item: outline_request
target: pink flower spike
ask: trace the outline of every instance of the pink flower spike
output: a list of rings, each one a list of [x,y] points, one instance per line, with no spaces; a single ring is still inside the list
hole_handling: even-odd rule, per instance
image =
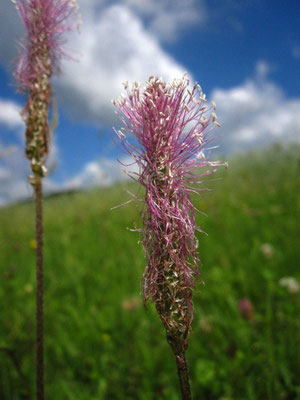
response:
[[[72,30],[76,24],[71,19],[72,14],[76,13],[78,8],[77,4],[75,0],[13,0],[25,26],[26,38],[22,45],[24,49],[23,53],[20,57],[19,64],[15,75],[20,89],[22,91],[30,90],[33,80],[38,78],[43,73],[50,75],[59,71],[59,60],[67,55],[63,48],[64,40],[63,35],[68,31]]]
[[[50,79],[53,74],[59,72],[59,60],[67,55],[62,46],[64,42],[63,34],[74,27],[74,23],[71,22],[70,18],[73,13],[77,11],[77,5],[75,0],[13,0],[25,26],[26,37],[22,46],[24,50],[20,56],[15,75],[19,90],[28,96],[26,104],[22,112],[22,115],[26,124],[26,156],[30,161],[33,174],[31,178],[31,183],[34,184],[35,180],[35,176],[44,177],[47,173],[45,163],[49,150],[49,137],[48,114],[52,93]]]
[[[217,166],[225,165],[218,161],[212,163],[206,160],[204,154],[207,144],[211,141],[209,133],[218,116],[213,112],[216,106],[209,107],[201,88],[196,84],[190,90],[188,78],[184,75],[182,79],[176,79],[170,84],[166,84],[160,78],[150,77],[144,88],[136,82],[131,89],[125,84],[126,95],[113,102],[123,114],[121,119],[124,124],[122,131],[117,131],[117,137],[123,148],[136,162],[139,168],[138,182],[145,188],[145,197],[142,215],[143,221],[142,240],[147,260],[144,276],[144,299],[154,301],[159,315],[167,331],[167,336],[171,346],[187,347],[187,339],[193,318],[192,292],[199,272],[198,242],[195,233],[199,229],[195,221],[194,208],[191,202],[191,195],[201,195],[205,189],[196,185],[205,176],[214,172]],[[134,135],[134,141],[128,140],[126,130]]]

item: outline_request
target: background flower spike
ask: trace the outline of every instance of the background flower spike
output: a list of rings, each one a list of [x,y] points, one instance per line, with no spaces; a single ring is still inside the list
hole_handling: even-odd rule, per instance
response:
[[[36,211],[35,215],[36,227],[36,277],[37,281],[36,302],[37,334],[36,367],[37,400],[44,400],[44,366],[43,343],[43,235],[42,178],[47,175],[46,161],[49,153],[51,131],[49,127],[48,117],[52,94],[50,79],[53,74],[59,72],[59,60],[67,55],[62,46],[64,42],[64,34],[76,25],[70,18],[74,11],[77,12],[77,4],[75,0],[13,0],[25,26],[26,36],[22,44],[22,49],[15,75],[19,90],[28,97],[22,114],[26,127],[26,137],[25,154],[30,162],[32,173],[29,179],[35,191],[35,197]]]

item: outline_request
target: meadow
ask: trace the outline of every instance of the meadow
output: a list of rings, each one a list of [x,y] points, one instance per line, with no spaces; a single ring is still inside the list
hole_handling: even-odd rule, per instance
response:
[[[300,399],[300,290],[295,281],[300,282],[300,147],[296,146],[284,149],[277,145],[267,150],[249,153],[230,159],[229,168],[218,172],[220,180],[206,183],[213,191],[200,198],[194,198],[195,205],[209,216],[197,215],[200,226],[208,235],[199,235],[199,252],[202,264],[201,273],[205,286],[200,281],[194,294],[195,316],[187,357],[189,364],[194,400],[259,400]],[[154,399],[179,400],[179,391],[175,363],[165,337],[164,329],[152,304],[143,305],[141,294],[141,279],[145,261],[138,234],[127,229],[140,225],[139,204],[132,203],[113,210],[109,209],[130,198],[123,188],[137,189],[130,183],[120,183],[110,187],[49,197],[45,201],[45,390],[48,400],[150,400]],[[34,392],[35,328],[35,275],[34,204],[29,202],[0,209],[0,348],[11,349],[30,388]],[[4,351],[0,351],[0,400],[28,399],[25,386],[10,356]],[[247,299],[252,306],[241,310],[241,299]],[[295,278],[294,285],[281,278]]]

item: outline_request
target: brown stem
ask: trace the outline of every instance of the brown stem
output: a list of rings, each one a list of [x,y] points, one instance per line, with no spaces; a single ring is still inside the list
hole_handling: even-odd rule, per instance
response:
[[[177,365],[177,369],[180,385],[181,390],[182,400],[192,400],[189,378],[189,374],[188,367],[185,355],[186,350],[188,346],[188,342],[181,338],[178,339],[172,332],[168,332],[167,336],[167,340],[172,350],[176,360]]]
[[[40,177],[36,175],[34,184],[35,192],[36,220],[36,282],[37,286],[36,291],[36,335],[37,339],[36,356],[36,376],[37,396],[37,400],[44,400],[44,377],[43,332],[43,219],[42,196],[42,182]]]
[[[32,400],[32,398],[30,390],[28,384],[17,359],[14,352],[10,349],[5,347],[0,347],[0,351],[4,352],[9,356],[12,361],[17,372],[20,378],[27,393],[28,397],[29,400]]]
[[[180,383],[181,392],[182,398],[182,400],[191,400],[192,398],[189,379],[189,373],[185,354],[184,352],[180,354],[175,354],[176,361],[177,365],[178,375]]]

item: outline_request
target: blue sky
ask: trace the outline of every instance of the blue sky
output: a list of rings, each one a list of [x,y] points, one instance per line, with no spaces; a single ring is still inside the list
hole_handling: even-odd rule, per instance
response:
[[[69,36],[68,49],[80,61],[76,62],[62,62],[63,75],[53,80],[55,96],[58,105],[59,124],[56,130],[49,162],[52,172],[45,182],[45,187],[48,191],[87,187],[93,185],[109,184],[124,175],[115,159],[120,155],[111,140],[112,126],[119,126],[110,100],[119,95],[123,88],[122,82],[137,80],[143,82],[151,75],[158,75],[169,81],[186,71],[192,80],[198,81],[210,100],[214,99],[217,105],[217,113],[222,127],[215,132],[215,143],[225,155],[253,148],[259,148],[273,142],[300,142],[300,30],[299,25],[300,1],[258,0],[114,0],[78,0],[83,20],[80,35],[76,32]],[[22,37],[22,25],[10,0],[2,0],[0,7],[0,205],[31,195],[31,188],[27,182],[28,164],[23,155],[24,139],[24,127],[18,113],[24,103],[24,99],[16,93],[12,76],[13,68],[12,61],[16,54],[16,41]]]

